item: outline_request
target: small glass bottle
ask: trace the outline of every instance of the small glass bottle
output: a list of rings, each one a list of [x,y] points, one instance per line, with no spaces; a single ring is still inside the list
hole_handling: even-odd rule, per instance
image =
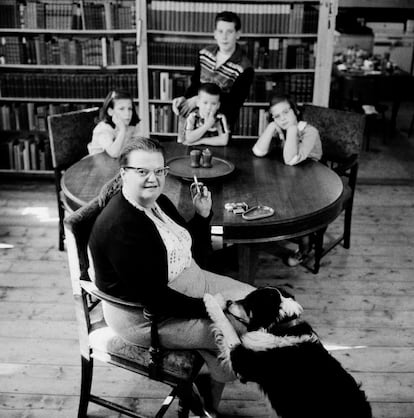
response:
[[[201,157],[201,151],[197,149],[193,149],[195,150],[191,150],[190,155],[190,163],[191,167],[196,168],[200,167]]]
[[[211,168],[212,166],[212,152],[207,148],[202,151],[202,167],[207,168]]]

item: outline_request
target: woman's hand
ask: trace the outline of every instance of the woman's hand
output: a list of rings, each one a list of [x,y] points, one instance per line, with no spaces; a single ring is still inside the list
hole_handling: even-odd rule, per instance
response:
[[[115,125],[118,130],[120,131],[124,131],[126,130],[126,126],[124,122],[118,115],[114,114],[112,117],[112,121]]]
[[[193,197],[193,204],[196,212],[201,216],[205,218],[209,216],[211,211],[212,203],[211,193],[206,186],[203,186],[202,190]]]

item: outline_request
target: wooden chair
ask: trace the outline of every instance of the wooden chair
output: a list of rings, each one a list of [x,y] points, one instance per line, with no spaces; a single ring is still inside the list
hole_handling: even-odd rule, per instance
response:
[[[342,197],[342,212],[344,212],[344,224],[343,231],[339,236],[327,243],[323,240],[327,228],[318,231],[311,237],[315,252],[314,263],[312,270],[314,273],[318,273],[321,259],[338,244],[342,242],[345,249],[350,249],[351,226],[354,194],[357,180],[358,166],[358,161],[361,145],[363,140],[365,125],[365,116],[362,114],[340,110],[332,109],[311,105],[305,105],[303,108],[303,119],[318,129],[320,134],[323,151],[322,161],[332,168],[342,178],[344,185],[344,191]]]
[[[162,417],[177,396],[179,400],[178,416],[183,418],[188,416],[191,403],[193,411],[201,415],[203,408],[201,400],[193,382],[204,362],[198,352],[187,350],[163,350],[158,336],[157,318],[146,311],[141,304],[127,302],[99,291],[90,278],[88,271],[91,265],[87,251],[88,239],[95,220],[112,194],[118,190],[120,182],[117,176],[110,185],[104,186],[105,195],[98,197],[67,217],[64,222],[66,235],[66,241],[72,286],[75,302],[79,333],[82,372],[80,398],[78,417],[87,417],[88,402],[92,402],[132,417],[143,417],[134,410],[122,405],[114,403],[91,393],[94,359],[96,359],[164,383],[171,386],[172,390],[156,413],[150,416]],[[113,332],[105,323],[100,305],[101,301],[120,306],[143,310],[151,321],[151,346],[147,349],[127,342]]]
[[[61,189],[61,179],[64,171],[73,164],[88,154],[87,145],[92,140],[92,133],[98,113],[98,108],[87,109],[48,116],[48,126],[55,180],[59,220],[59,239],[58,243],[60,252],[64,250],[64,227],[63,222],[65,211],[72,212],[72,211]]]

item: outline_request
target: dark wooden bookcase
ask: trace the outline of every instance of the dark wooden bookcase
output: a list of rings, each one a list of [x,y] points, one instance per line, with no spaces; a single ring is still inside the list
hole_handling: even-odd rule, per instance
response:
[[[300,102],[310,102],[320,105],[328,105],[335,19],[338,0],[300,0],[282,1],[250,0],[205,2],[196,0],[186,2],[172,0],[1,0],[0,8],[0,173],[35,175],[48,175],[52,173],[46,120],[48,115],[99,105],[110,89],[123,88],[131,92],[139,109],[143,134],[161,137],[175,136],[177,132],[177,120],[171,109],[171,98],[181,95],[188,85],[197,52],[204,45],[213,43],[214,17],[217,12],[228,9],[237,12],[242,18],[242,36],[241,41],[256,69],[256,77],[249,97],[242,110],[234,137],[256,137],[264,127],[268,92],[280,84]]]

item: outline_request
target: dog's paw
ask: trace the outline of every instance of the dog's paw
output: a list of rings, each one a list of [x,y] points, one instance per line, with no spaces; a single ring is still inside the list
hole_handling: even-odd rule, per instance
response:
[[[224,317],[223,309],[221,304],[219,298],[210,294],[204,294],[203,298],[206,309],[208,314],[212,320],[214,323],[223,317]],[[224,301],[223,297],[220,295],[222,300]]]
[[[213,296],[215,299],[217,303],[223,311],[225,310],[226,306],[226,302],[222,294],[220,293],[218,293]]]
[[[249,349],[253,351],[264,351],[277,348],[280,348],[298,345],[305,343],[316,343],[318,340],[317,336],[313,334],[312,335],[294,336],[276,336],[272,334],[266,332],[260,331],[253,331],[247,333],[242,336],[242,343],[244,347]]]
[[[222,346],[225,346],[228,352],[228,348],[240,343],[239,339],[236,332],[226,316],[225,315],[216,297],[210,294],[204,294],[203,299],[205,304],[206,310],[209,316],[213,323],[213,328],[216,339],[219,337],[223,339]]]

